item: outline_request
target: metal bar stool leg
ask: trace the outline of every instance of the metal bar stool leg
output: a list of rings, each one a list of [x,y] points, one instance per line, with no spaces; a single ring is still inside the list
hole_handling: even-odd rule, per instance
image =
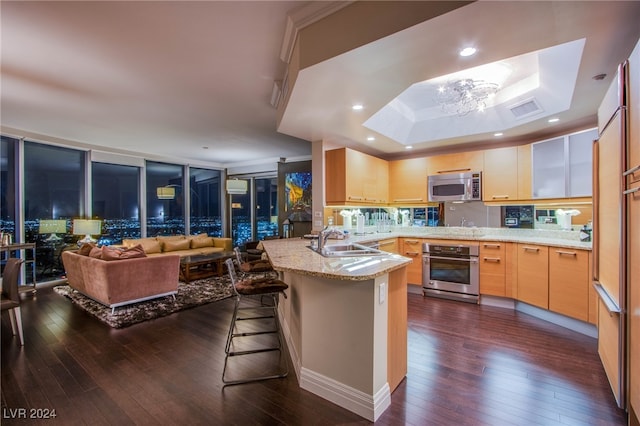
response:
[[[236,301],[225,347],[225,358],[222,376],[223,383],[227,386],[284,377],[288,376],[288,363],[284,355],[284,340],[278,314],[278,297],[288,287],[279,280],[267,279],[256,280],[248,283],[242,283],[239,290],[233,262],[230,258],[226,263],[236,296]],[[237,379],[229,379],[226,374],[230,358],[275,351],[279,352],[277,373],[261,375],[254,375]],[[249,338],[264,335],[276,335],[277,343],[241,350],[234,350],[234,338]],[[273,325],[266,328],[256,328],[249,331],[239,331],[237,322],[248,321],[263,321],[265,320],[273,320]],[[244,299],[258,300],[261,302],[250,306],[240,306]],[[262,297],[271,298],[271,304],[262,303]]]

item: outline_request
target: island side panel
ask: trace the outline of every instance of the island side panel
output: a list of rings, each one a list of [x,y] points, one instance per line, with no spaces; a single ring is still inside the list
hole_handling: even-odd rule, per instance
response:
[[[374,392],[372,376],[374,367],[373,353],[374,349],[374,280],[356,281],[334,280],[320,277],[300,276],[304,281],[297,288],[300,299],[300,319],[302,343],[302,367],[332,379],[370,395]]]
[[[391,392],[393,392],[407,374],[408,356],[408,342],[407,338],[408,334],[407,303],[407,268],[404,267],[389,273],[388,306],[388,337],[387,378]]]

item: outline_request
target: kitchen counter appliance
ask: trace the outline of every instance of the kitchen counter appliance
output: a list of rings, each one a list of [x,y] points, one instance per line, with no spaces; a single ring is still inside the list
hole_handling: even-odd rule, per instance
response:
[[[429,243],[423,243],[423,292],[424,296],[436,297],[463,301],[477,304],[479,297],[479,263],[478,259],[479,251],[478,246],[464,245],[448,245]]]
[[[478,201],[482,200],[481,172],[465,172],[463,173],[443,174],[428,176],[428,200],[433,202],[440,201]]]

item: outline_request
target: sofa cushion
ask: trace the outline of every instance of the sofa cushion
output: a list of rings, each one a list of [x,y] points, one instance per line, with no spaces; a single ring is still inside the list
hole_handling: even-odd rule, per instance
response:
[[[190,247],[193,248],[214,247],[214,242],[213,238],[209,237],[205,234],[200,234],[202,235],[195,236],[190,240],[191,242]]]
[[[233,251],[232,240],[231,238],[219,237],[213,237],[214,247],[219,247],[223,249],[223,251]]]
[[[88,256],[90,253],[92,249],[96,247],[95,244],[91,243],[84,243],[79,249],[77,253],[84,256]]]
[[[157,236],[158,241],[162,242],[165,241],[171,241],[184,240],[187,238],[183,235],[173,235],[171,236]]]
[[[161,239],[162,249],[163,252],[170,252],[175,251],[186,250],[190,248],[190,240],[186,239],[174,240],[167,240]]]

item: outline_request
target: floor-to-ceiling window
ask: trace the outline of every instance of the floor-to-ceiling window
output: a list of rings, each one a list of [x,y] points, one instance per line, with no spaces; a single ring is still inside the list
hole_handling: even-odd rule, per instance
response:
[[[146,176],[147,236],[170,235],[185,234],[185,216],[183,171],[184,167],[180,165],[146,161]]]
[[[139,192],[140,167],[92,162],[92,217],[102,219],[103,223],[102,235],[97,243],[109,245],[120,244],[124,238],[140,238],[141,234]]]
[[[271,178],[259,178],[255,179],[255,197],[256,201],[255,206],[256,234],[258,240],[262,240],[266,237],[278,236],[278,222],[277,177]]]
[[[17,139],[2,136],[0,142],[0,231],[9,234],[13,241],[16,237],[16,219],[15,215],[16,211],[15,175],[15,152],[18,141]]]
[[[231,211],[231,235],[234,246],[239,246],[249,241],[253,241],[252,216],[252,193],[250,189],[251,185],[248,185],[249,189],[246,193],[228,194]]]
[[[61,278],[64,273],[60,258],[61,251],[75,244],[79,237],[69,233],[73,218],[83,217],[84,213],[85,151],[76,150],[26,141],[24,145],[24,222],[25,241],[36,243],[36,255],[37,261],[36,278],[38,282]]]
[[[221,172],[218,170],[213,170],[190,167],[189,172],[190,202],[190,234],[194,235],[206,233],[210,236],[223,236],[222,223]]]
[[[228,193],[231,219],[231,235],[234,246],[240,246],[250,241],[261,240],[279,235],[278,222],[278,200],[277,177],[251,177],[244,179],[248,182],[246,193]]]
[[[222,195],[221,171],[157,162],[146,162],[142,159],[126,160],[121,164],[112,164],[113,155],[95,157],[95,153],[77,149],[18,139],[3,135],[0,146],[0,231],[9,234],[15,242],[32,242],[36,244],[36,279],[40,282],[61,278],[64,273],[60,253],[66,249],[77,249],[77,242],[86,235],[74,235],[73,218],[98,219],[102,228],[89,236],[98,240],[99,245],[120,243],[122,239],[147,236],[184,234],[188,224],[190,234],[206,233],[212,236],[226,236],[227,229],[223,221],[226,201]],[[184,170],[189,170],[187,182],[183,182]],[[17,169],[21,162],[25,166],[20,174]]]

